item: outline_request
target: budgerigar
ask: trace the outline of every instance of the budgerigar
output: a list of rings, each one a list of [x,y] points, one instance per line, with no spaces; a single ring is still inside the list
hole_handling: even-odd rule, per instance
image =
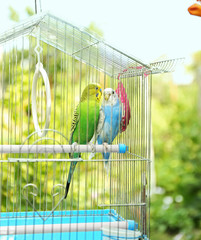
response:
[[[106,88],[103,92],[103,100],[101,108],[103,112],[105,117],[102,129],[99,134],[97,138],[98,145],[99,144],[105,144],[103,143],[111,144],[117,135],[119,131],[122,117],[122,111],[120,103],[118,97],[117,93],[111,88]],[[107,160],[105,162],[104,164],[106,169],[107,175],[109,171],[109,167],[108,160],[110,156],[110,153],[103,153],[103,158]]]
[[[71,129],[70,139],[69,144],[77,143],[80,144],[87,144],[92,138],[96,130],[98,124],[100,111],[100,102],[102,94],[102,90],[100,85],[98,84],[89,84],[84,90],[82,93],[80,101],[74,112],[74,115],[72,120]],[[72,161],[74,162],[71,162],[69,173],[67,181],[65,194],[65,198],[67,197],[70,185],[71,180],[77,163],[77,161]],[[75,158],[75,159],[80,157],[80,153],[75,153],[73,154],[69,154],[70,158]]]

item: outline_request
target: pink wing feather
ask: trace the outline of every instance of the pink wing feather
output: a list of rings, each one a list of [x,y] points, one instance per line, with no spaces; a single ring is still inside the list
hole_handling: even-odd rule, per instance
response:
[[[126,92],[122,82],[120,82],[119,81],[118,86],[116,90],[116,94],[117,92],[118,96],[121,100],[123,107],[122,115],[121,126],[121,132],[124,132],[126,129],[129,123],[131,115],[130,117],[130,111],[129,100],[128,100]]]

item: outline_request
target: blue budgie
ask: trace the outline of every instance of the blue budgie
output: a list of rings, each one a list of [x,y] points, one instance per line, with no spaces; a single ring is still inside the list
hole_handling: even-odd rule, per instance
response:
[[[117,93],[111,88],[106,88],[103,92],[103,100],[102,104],[101,109],[104,114],[104,122],[101,130],[98,134],[97,139],[98,144],[112,144],[113,141],[117,135],[121,126],[122,114],[122,110]],[[110,153],[103,153],[103,158],[106,159],[105,163],[104,163],[107,174],[108,174],[110,165],[109,164],[108,160],[110,156]]]

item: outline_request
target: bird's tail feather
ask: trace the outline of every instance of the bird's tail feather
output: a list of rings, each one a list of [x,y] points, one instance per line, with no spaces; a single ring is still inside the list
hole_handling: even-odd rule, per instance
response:
[[[64,199],[66,199],[68,194],[69,189],[71,180],[77,163],[76,161],[72,162],[71,163],[70,168],[67,181],[66,186],[65,192]]]
[[[67,181],[66,186],[64,199],[68,198],[67,197],[70,185],[70,182]]]
[[[110,169],[110,165],[111,166],[109,161],[108,161],[110,158],[110,153],[106,152],[108,153],[103,153],[103,158],[105,159],[104,166],[107,174],[107,178],[108,178]]]
[[[105,161],[104,164],[105,169],[107,174],[107,178],[108,178],[110,169],[111,164],[110,166],[110,161]]]

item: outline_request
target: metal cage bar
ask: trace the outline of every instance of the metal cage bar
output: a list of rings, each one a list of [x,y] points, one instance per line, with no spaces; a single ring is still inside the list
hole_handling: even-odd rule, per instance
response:
[[[24,238],[31,239],[38,237],[42,239],[94,239],[99,240],[112,232],[118,236],[122,234],[142,239],[150,239],[150,163],[151,109],[151,75],[159,70],[169,71],[174,68],[174,62],[168,63],[146,64],[122,52],[85,30],[63,21],[49,14],[39,14],[32,17],[0,35],[0,160],[0,230],[7,236],[14,234],[14,239],[18,240],[21,232]],[[114,93],[119,89],[118,97],[119,105],[117,109],[118,113],[114,120],[115,104],[110,106],[108,122],[112,122],[117,119],[122,119],[115,125],[111,125],[109,132],[101,129],[103,138],[108,134],[109,138],[117,130],[116,137],[107,145],[99,142],[100,132],[90,129],[98,129],[98,124],[100,117],[100,110],[106,107],[105,88]],[[47,74],[49,82],[49,100],[51,100],[51,112],[47,111],[48,99],[47,88],[43,79],[39,73],[35,89],[35,110],[33,111],[33,100],[32,85],[36,66],[39,62],[43,64],[43,69]],[[91,97],[89,90],[89,83],[100,87],[102,96],[100,102]],[[72,176],[67,198],[65,197],[70,167],[74,164],[77,165]],[[72,121],[77,122],[77,141],[72,140]],[[39,129],[44,132],[45,136],[41,137],[34,125],[33,115],[37,118]],[[131,229],[127,226],[128,220],[134,221],[135,227]],[[83,98],[87,101],[84,110],[80,107]],[[119,149],[120,144],[125,145],[123,154]],[[49,119],[49,132],[44,126]],[[83,97],[84,88],[87,92]],[[93,132],[95,137],[89,136]],[[125,122],[121,122],[124,116]]]

